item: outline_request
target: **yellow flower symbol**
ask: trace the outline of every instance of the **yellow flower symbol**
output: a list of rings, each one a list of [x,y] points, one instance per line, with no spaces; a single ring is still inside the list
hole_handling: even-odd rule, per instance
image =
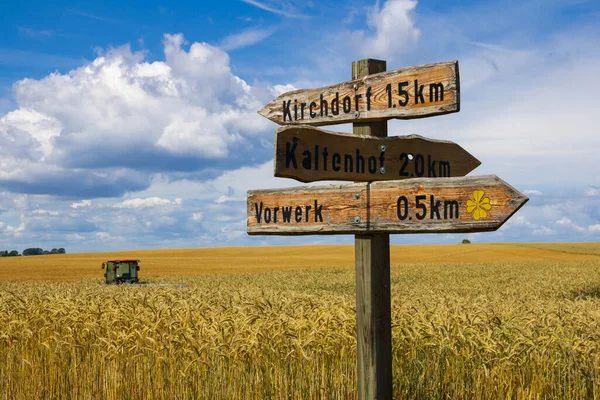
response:
[[[488,197],[484,197],[484,190],[475,190],[472,194],[473,200],[467,200],[467,213],[473,213],[474,220],[486,219],[487,215],[486,211],[490,211],[491,207],[490,201]]]

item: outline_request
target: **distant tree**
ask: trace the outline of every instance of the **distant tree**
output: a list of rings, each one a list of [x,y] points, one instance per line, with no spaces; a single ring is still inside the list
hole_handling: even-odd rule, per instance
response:
[[[23,255],[26,256],[35,255],[39,255],[43,254],[43,249],[39,248],[28,248],[23,251]]]
[[[8,255],[9,257],[18,256],[19,256],[19,255],[18,251],[14,250],[13,250],[9,252]]]
[[[42,254],[46,255],[49,254],[50,254],[50,252],[46,250],[44,250]]]
[[[462,244],[469,244],[472,242],[468,239],[463,239],[462,242]]]
[[[59,251],[55,248],[54,248],[49,252],[52,254],[57,254],[58,252]]]
[[[4,257],[8,256],[8,251],[4,250],[5,251],[0,251],[0,257]]]
[[[57,250],[58,254],[65,254],[66,252],[64,248],[60,248]]]

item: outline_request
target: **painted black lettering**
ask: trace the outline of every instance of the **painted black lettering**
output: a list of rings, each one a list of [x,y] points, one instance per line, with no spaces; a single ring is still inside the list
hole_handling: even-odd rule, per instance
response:
[[[437,177],[435,169],[436,160],[431,161],[431,155],[428,155],[428,164],[427,162],[428,170],[428,177]]]
[[[336,96],[335,97],[331,102],[331,110],[333,115],[339,115],[339,92],[336,92]]]
[[[415,79],[414,82],[415,100],[415,104],[419,104],[419,100],[422,103],[424,103],[423,91],[424,85],[418,85],[418,80]]]
[[[426,201],[426,195],[419,195],[414,199],[416,200],[415,207],[421,210],[421,213],[416,213],[415,215],[418,220],[422,220],[426,217],[427,213],[426,205],[421,202]]]
[[[345,96],[343,100],[343,109],[344,113],[350,113],[351,111],[351,99],[349,96]]]
[[[323,222],[322,211],[322,205],[318,207],[318,203],[316,199],[314,205],[315,218],[315,222]]]
[[[459,217],[459,205],[458,201],[453,200],[450,201],[444,201],[444,219],[451,219],[455,218],[458,219]]]
[[[259,203],[255,203],[256,217],[258,223],[261,223],[262,218],[262,214],[263,204],[264,203],[260,202],[260,209],[259,207]]]
[[[304,117],[304,111],[306,104],[307,103],[302,103],[300,104],[301,108],[301,118],[303,121]]]
[[[314,162],[314,169],[317,170],[319,169],[319,146],[317,145],[315,145],[315,149],[313,154],[314,154],[315,157]]]
[[[404,196],[400,196],[397,201],[397,215],[400,221],[401,220],[405,220],[408,216],[408,199]]]
[[[320,113],[321,117],[329,115],[328,114],[328,103],[324,98],[322,93],[320,96]]]
[[[312,157],[310,151],[306,150],[303,153],[304,159],[303,157],[302,164],[304,168],[304,169],[309,170],[311,169],[312,163]]]
[[[332,160],[332,167],[333,171],[337,172],[340,171],[340,166],[339,166],[341,162],[341,157],[339,153],[333,153]]]
[[[309,215],[311,207],[310,205],[306,205],[305,208],[305,222],[309,223],[308,222],[309,218]]]
[[[264,219],[265,223],[270,223],[271,221],[271,209],[267,207],[264,211]]]
[[[370,111],[371,107],[371,103],[370,98],[371,100],[372,90],[370,86],[367,89],[366,93],[367,107],[367,111]]]
[[[405,82],[400,82],[398,85],[398,92],[400,97],[399,102],[400,106],[405,106],[408,104],[409,100],[409,92],[403,88],[409,86],[409,82],[407,81],[403,81]]]
[[[298,110],[297,101],[295,101],[294,106],[294,120],[297,120],[298,118]]]
[[[295,140],[294,139],[293,143],[287,142],[286,145],[286,149],[285,158],[286,168],[290,168],[290,163],[293,163],[295,170],[297,167],[297,162],[295,156],[295,152],[297,145],[297,141]]]
[[[316,109],[316,104],[314,101],[310,103],[309,110],[309,114],[311,119],[314,119],[317,115],[313,110],[315,107]]]
[[[356,172],[364,174],[365,172],[365,160],[363,156],[361,155],[360,154],[359,149],[358,148],[356,151]]]
[[[279,207],[275,207],[274,209],[273,216],[273,222],[275,223],[279,222],[277,220],[277,216],[279,209]]]
[[[392,108],[393,107],[392,98],[392,94],[391,83],[389,83],[386,85],[386,89],[388,101],[388,108]]]
[[[356,94],[355,97],[355,111],[358,111],[359,109],[359,101],[362,97],[362,95],[360,94]]]
[[[344,172],[353,172],[353,160],[351,155],[349,154],[345,154],[344,157]]]
[[[450,177],[451,175],[450,167],[450,163],[445,161],[439,161],[439,176],[442,177]]]
[[[323,170],[326,171],[327,171],[327,167],[328,161],[327,163],[328,158],[328,154],[327,147],[325,147],[322,154],[323,154]]]
[[[283,222],[286,223],[290,223],[293,207],[283,207],[282,210],[282,214]]]
[[[302,221],[302,209],[300,206],[296,206],[295,213],[295,220],[298,224],[299,223]]]
[[[408,154],[403,152],[402,154],[401,152],[399,159],[401,160],[399,161],[404,161],[399,171],[399,176],[405,176],[405,177],[409,176],[409,173],[406,171],[405,170],[408,164],[409,160]]]
[[[283,114],[284,118],[283,119],[285,123],[286,119],[286,118],[291,121],[292,119],[291,113],[290,110],[291,100],[288,100],[286,105],[286,101],[284,99],[283,104]]]
[[[371,174],[375,174],[377,170],[377,160],[375,156],[370,156],[368,159],[368,165],[369,173]]]
[[[423,155],[420,154],[416,154],[414,158],[415,170],[415,175],[419,177],[422,177],[424,173],[425,168],[424,163],[424,159]]]
[[[440,219],[440,215],[439,208],[441,203],[442,202],[438,201],[436,203],[434,195],[430,195],[430,219],[434,219],[435,216],[437,218],[435,219]]]
[[[352,157],[350,154],[344,154],[344,172],[352,172],[353,168],[352,169],[353,164]]]
[[[442,83],[434,83],[429,85],[429,101],[432,102],[434,101],[437,102],[439,96],[439,101],[443,101],[444,99],[444,88]]]

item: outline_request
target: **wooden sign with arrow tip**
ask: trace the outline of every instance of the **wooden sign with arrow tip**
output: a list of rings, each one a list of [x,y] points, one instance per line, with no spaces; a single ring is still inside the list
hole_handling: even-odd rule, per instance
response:
[[[457,144],[449,141],[428,139],[417,135],[379,138],[373,136],[344,134],[323,130],[305,125],[283,127],[277,130],[275,138],[274,176],[292,178],[302,182],[310,182],[323,180],[366,181],[398,180],[419,177],[455,177],[464,176],[480,165],[480,161],[470,154]]]
[[[256,235],[355,234],[358,399],[392,399],[392,370],[390,260],[389,233],[439,233],[492,231],[497,229],[528,201],[527,197],[496,176],[463,177],[479,165],[479,161],[455,143],[424,138],[416,135],[387,139],[387,119],[421,118],[460,111],[460,92],[458,62],[453,61],[387,71],[384,60],[364,59],[352,63],[352,80],[318,89],[297,90],[282,94],[258,111],[261,115],[285,127],[277,130],[275,142],[275,176],[288,177],[304,182],[323,180],[349,180],[368,183],[248,191],[247,197],[247,233]],[[353,136],[308,127],[353,122]]]
[[[432,178],[420,178],[408,180],[311,187],[249,191],[247,201],[247,232],[252,235],[358,234],[373,233],[443,233],[492,231],[497,229],[527,202],[528,198],[495,175],[438,179]]]
[[[282,94],[259,110],[259,114],[281,125],[290,125],[305,124],[317,126],[353,122],[368,122],[394,118],[405,119],[420,118],[456,112],[460,110],[460,96],[458,62],[452,61],[393,70],[365,76],[365,77],[317,89],[296,90]]]

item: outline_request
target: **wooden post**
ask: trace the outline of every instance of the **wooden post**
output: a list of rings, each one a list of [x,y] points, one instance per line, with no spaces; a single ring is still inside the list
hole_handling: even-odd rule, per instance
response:
[[[373,235],[355,235],[356,302],[357,321],[358,395],[359,400],[385,400],[392,399],[392,365],[391,320],[390,269],[390,247],[389,234],[375,234]],[[367,59],[352,62],[352,79],[358,79],[370,74],[386,71],[386,61]],[[353,123],[353,133],[381,137],[387,137],[387,120],[367,123]]]

